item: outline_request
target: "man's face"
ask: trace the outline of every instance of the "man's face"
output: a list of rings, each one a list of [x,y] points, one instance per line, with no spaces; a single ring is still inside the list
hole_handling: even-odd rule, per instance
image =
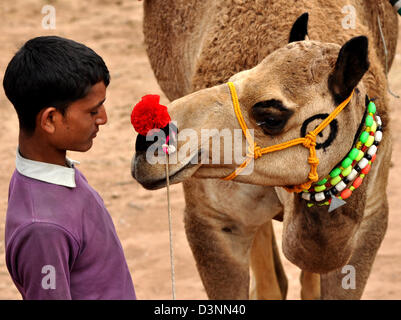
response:
[[[57,148],[63,150],[79,151],[83,152],[89,150],[92,146],[93,142],[100,125],[104,125],[107,121],[107,115],[103,104],[106,98],[106,86],[102,81],[92,86],[92,87],[85,97],[74,102],[68,107],[62,120],[57,127],[56,131],[57,139]]]

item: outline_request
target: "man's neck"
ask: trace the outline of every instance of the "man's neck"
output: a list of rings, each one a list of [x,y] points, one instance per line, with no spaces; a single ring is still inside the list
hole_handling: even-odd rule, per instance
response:
[[[35,135],[28,135],[20,130],[19,139],[19,150],[21,155],[25,158],[30,160],[43,162],[53,164],[64,166],[67,166],[66,161],[66,150],[59,150],[55,148],[51,145],[47,143],[43,143],[43,141]]]

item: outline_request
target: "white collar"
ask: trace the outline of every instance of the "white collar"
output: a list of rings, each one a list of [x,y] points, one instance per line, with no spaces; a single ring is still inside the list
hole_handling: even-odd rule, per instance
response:
[[[53,184],[74,188],[76,187],[75,180],[75,175],[74,164],[79,164],[79,161],[72,160],[66,157],[66,162],[69,167],[66,167],[58,165],[35,161],[27,159],[21,156],[18,147],[16,155],[16,168],[19,173],[27,177],[42,181]]]

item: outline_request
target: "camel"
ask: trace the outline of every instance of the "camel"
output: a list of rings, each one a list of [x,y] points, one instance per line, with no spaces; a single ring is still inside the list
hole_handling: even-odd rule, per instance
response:
[[[272,219],[283,221],[282,247],[285,257],[301,269],[302,299],[361,299],[376,253],[386,232],[388,212],[386,188],[391,155],[391,142],[386,77],[385,70],[391,66],[395,53],[398,26],[396,14],[388,1],[303,0],[295,2],[259,0],[255,1],[229,0],[186,1],[180,0],[145,0],[144,5],[144,32],[148,55],[158,83],[171,102],[167,107],[172,119],[176,121],[179,132],[189,128],[200,134],[202,129],[241,129],[233,108],[233,101],[227,82],[232,82],[238,94],[240,109],[247,126],[254,131],[254,140],[260,146],[267,147],[301,137],[303,125],[308,132],[319,124],[319,116],[329,114],[353,92],[347,107],[335,118],[336,127],[328,126],[316,137],[317,173],[320,178],[328,175],[344,158],[351,149],[358,134],[365,114],[367,97],[373,98],[380,117],[382,136],[376,159],[363,183],[342,206],[329,213],[326,207],[304,199],[304,193],[288,193],[283,187],[298,185],[307,181],[309,172],[308,151],[302,144],[267,154],[253,161],[253,171],[229,181],[223,180],[242,163],[224,163],[222,153],[220,164],[203,164],[177,163],[169,165],[170,183],[183,183],[186,206],[184,215],[185,229],[203,284],[210,299],[286,299],[287,281],[280,259],[272,225]],[[161,164],[150,164],[146,158],[146,144],[137,141],[131,171],[134,178],[148,190],[166,186],[165,166]],[[345,264],[355,268],[355,289],[344,288],[342,268]],[[345,16],[343,8],[350,4],[356,11],[354,28],[344,28],[342,22]],[[377,21],[379,16],[388,55],[386,59]],[[177,142],[177,153],[183,145],[182,141]],[[199,149],[196,157],[206,150]]]

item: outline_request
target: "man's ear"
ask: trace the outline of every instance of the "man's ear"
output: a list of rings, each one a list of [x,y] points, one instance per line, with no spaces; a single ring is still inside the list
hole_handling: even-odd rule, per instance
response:
[[[297,41],[303,41],[307,35],[308,33],[308,21],[309,15],[307,11],[297,18],[297,19],[294,23],[291,30],[289,38],[289,43]]]
[[[353,38],[344,44],[340,51],[333,71],[330,75],[328,81],[328,86],[335,99],[336,103],[340,103],[348,97],[369,68],[368,51],[368,37],[363,36]]]
[[[46,132],[51,134],[54,133],[56,127],[55,123],[56,121],[56,117],[60,115],[57,114],[57,109],[53,107],[48,107],[41,111],[39,115],[39,124],[42,130]]]

